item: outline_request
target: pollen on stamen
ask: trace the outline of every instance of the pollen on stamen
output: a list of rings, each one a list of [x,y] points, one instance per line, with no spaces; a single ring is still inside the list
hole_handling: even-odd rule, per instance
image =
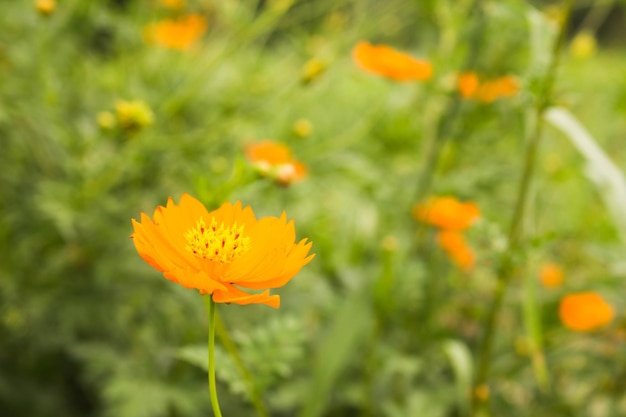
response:
[[[184,235],[184,237],[187,243],[186,250],[201,258],[222,263],[230,263],[237,258],[241,256],[250,249],[250,238],[243,235],[244,225],[239,226],[236,222],[229,227],[222,223],[218,225],[214,217],[207,228],[202,217],[196,222],[196,226],[188,230]]]

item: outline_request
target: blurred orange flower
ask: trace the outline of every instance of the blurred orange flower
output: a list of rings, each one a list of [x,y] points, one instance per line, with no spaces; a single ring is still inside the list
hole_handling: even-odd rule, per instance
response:
[[[424,205],[418,203],[413,206],[412,213],[417,220],[436,226],[446,230],[460,231],[466,229],[480,217],[480,211],[477,205],[471,202],[462,203],[452,197],[437,197],[429,199]]]
[[[177,10],[182,9],[185,5],[186,1],[184,0],[159,0],[160,4],[165,7],[173,10]]]
[[[462,97],[466,99],[475,99],[484,103],[490,103],[502,97],[511,97],[518,93],[519,89],[519,83],[515,77],[508,75],[493,80],[489,80],[481,83],[475,73],[471,72],[460,73],[458,80],[458,88]]]
[[[558,287],[562,284],[564,279],[564,275],[563,271],[560,266],[554,263],[549,262],[542,265],[539,273],[539,277],[540,281],[544,287],[549,288],[554,288]]]
[[[308,173],[307,167],[302,163],[297,161],[292,158],[291,151],[286,145],[267,140],[261,142],[249,145],[244,148],[247,159],[252,163],[263,176],[267,176],[272,178],[282,185],[288,185],[293,182],[303,179]]]
[[[158,206],[152,219],[142,212],[140,222],[132,220],[134,232],[131,236],[138,253],[149,265],[162,272],[166,278],[187,288],[197,289],[201,294],[212,294],[213,301],[220,303],[234,303],[243,305],[257,303],[279,308],[281,298],[277,295],[270,295],[269,289],[281,287],[297,274],[316,255],[308,255],[312,244],[305,239],[295,243],[294,221],[287,222],[285,212],[279,217],[265,217],[257,220],[250,206],[243,209],[239,201],[234,205],[225,202],[219,209],[209,212],[199,201],[187,194],[183,194],[178,206],[169,198],[166,207]],[[239,288],[266,291],[252,294],[244,291]]]
[[[471,98],[476,92],[478,90],[479,84],[478,76],[473,72],[466,72],[460,74],[458,80],[458,88],[460,93],[463,98]]]
[[[462,234],[457,231],[443,230],[438,233],[437,238],[439,245],[447,254],[454,263],[463,271],[468,272],[474,268],[476,262],[474,251],[470,248]]]
[[[433,72],[431,64],[426,61],[417,59],[407,54],[397,51],[386,45],[373,45],[368,42],[362,41],[354,47],[352,52],[353,58],[357,65],[364,70],[398,81],[417,80],[426,80],[430,78]]]
[[[611,322],[615,315],[613,307],[604,300],[601,296],[594,292],[580,292],[582,293],[569,294],[562,299],[559,306],[559,315],[562,322],[569,329],[582,332],[595,330]]]
[[[193,14],[174,20],[163,20],[149,25],[145,28],[144,33],[145,38],[150,42],[170,49],[189,50],[198,39],[206,32],[208,25],[206,18],[198,14]]]

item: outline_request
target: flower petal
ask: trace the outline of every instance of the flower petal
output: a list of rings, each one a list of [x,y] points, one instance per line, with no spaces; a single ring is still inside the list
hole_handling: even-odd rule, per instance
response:
[[[253,304],[265,304],[274,308],[279,308],[280,304],[280,295],[269,295],[269,289],[260,294],[250,294],[238,289],[232,285],[226,284],[227,289],[226,291],[216,290],[213,294],[213,301],[219,303],[233,303],[242,305]]]

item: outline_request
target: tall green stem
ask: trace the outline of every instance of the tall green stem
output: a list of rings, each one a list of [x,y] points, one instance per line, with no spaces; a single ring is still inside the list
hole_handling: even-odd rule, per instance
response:
[[[425,148],[424,159],[421,165],[423,167],[417,182],[415,201],[421,201],[428,195],[445,143],[455,135],[454,127],[456,119],[461,109],[461,103],[459,97],[455,95],[451,98],[452,101],[446,107],[444,112],[440,116],[436,127],[431,136],[425,138],[426,144]],[[467,9],[467,12],[474,24],[469,41],[469,46],[464,65],[465,68],[473,68],[476,60],[479,54],[483,38],[483,14],[481,8],[482,4],[482,0],[473,0]]]
[[[233,360],[247,386],[251,402],[259,417],[268,417],[269,415],[258,388],[255,383],[251,374],[238,351],[236,346],[229,334],[226,327],[217,313],[216,314],[215,330],[217,338]]]
[[[564,42],[573,0],[564,0],[564,15],[552,53],[551,63],[547,69],[542,88],[535,110],[534,130],[530,136],[527,146],[522,174],[518,190],[518,194],[510,227],[508,233],[508,250],[500,260],[497,272],[499,278],[494,290],[493,299],[489,309],[485,327],[484,338],[478,360],[475,388],[485,393],[487,379],[491,362],[491,354],[494,342],[496,325],[501,311],[506,290],[516,273],[516,264],[514,257],[521,247],[521,235],[528,202],[528,197],[538,149],[543,128],[542,120],[544,111],[548,108],[559,62],[559,53]],[[488,395],[473,395],[472,406],[473,415],[478,416],[488,399]]]
[[[205,305],[207,309],[208,313],[209,330],[208,333],[208,380],[211,403],[215,417],[222,417],[220,409],[217,395],[215,373],[215,362],[214,357],[215,345],[214,341],[215,337],[215,310],[216,308],[215,303],[212,299],[211,294],[204,296]]]

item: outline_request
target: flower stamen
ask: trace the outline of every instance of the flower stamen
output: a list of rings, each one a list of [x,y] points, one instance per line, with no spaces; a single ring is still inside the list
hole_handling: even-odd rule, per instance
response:
[[[209,225],[207,226],[202,217],[196,222],[196,226],[185,232],[184,237],[187,242],[186,250],[201,258],[216,262],[225,263],[230,263],[247,252],[250,248],[250,238],[243,235],[244,225],[239,225],[235,221],[231,227],[225,227],[223,222],[218,225],[213,216]]]

